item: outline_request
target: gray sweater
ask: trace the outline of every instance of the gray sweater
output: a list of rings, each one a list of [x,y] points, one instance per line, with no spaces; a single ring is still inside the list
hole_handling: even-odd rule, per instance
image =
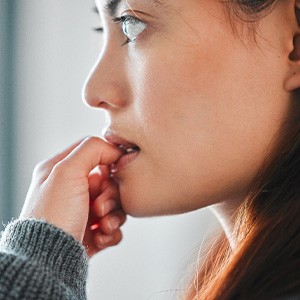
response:
[[[28,300],[26,299],[43,300],[86,299],[86,285],[88,265],[88,259],[84,247],[70,235],[58,228],[43,221],[31,219],[32,220],[16,220],[7,225],[1,236],[0,245],[0,299],[10,300],[17,299]]]

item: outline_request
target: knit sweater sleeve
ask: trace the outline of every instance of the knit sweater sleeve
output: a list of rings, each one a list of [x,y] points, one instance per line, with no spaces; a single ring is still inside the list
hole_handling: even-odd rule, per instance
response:
[[[27,220],[16,220],[7,225],[1,235],[0,244],[0,300],[4,299],[8,300],[19,299],[63,300],[67,299],[78,300],[86,299],[86,287],[88,260],[84,247],[70,235],[58,228],[41,220],[29,219]]]

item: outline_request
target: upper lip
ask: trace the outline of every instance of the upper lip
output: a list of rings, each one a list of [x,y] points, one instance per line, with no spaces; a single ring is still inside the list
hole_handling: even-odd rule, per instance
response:
[[[125,150],[130,148],[134,148],[139,147],[134,143],[132,142],[125,139],[126,138],[121,137],[112,129],[107,129],[107,130],[104,135],[105,139],[110,143],[114,145],[119,148],[125,148]]]

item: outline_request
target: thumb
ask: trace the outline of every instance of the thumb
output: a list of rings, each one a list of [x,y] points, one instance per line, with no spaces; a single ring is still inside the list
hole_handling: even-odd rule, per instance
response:
[[[119,159],[124,153],[122,150],[107,142],[99,138],[95,137],[88,137],[82,142],[63,160],[71,169],[75,170],[78,175],[86,176],[87,177],[94,168],[99,165],[107,165],[111,164]]]

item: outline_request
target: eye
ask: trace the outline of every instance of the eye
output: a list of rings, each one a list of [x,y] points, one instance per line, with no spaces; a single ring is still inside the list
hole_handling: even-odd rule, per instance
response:
[[[113,19],[113,22],[120,23],[122,23],[122,29],[124,34],[127,38],[126,42],[122,45],[122,46],[135,40],[138,36],[140,34],[145,30],[147,26],[144,22],[137,18],[129,15],[125,15],[125,16],[118,17]]]

